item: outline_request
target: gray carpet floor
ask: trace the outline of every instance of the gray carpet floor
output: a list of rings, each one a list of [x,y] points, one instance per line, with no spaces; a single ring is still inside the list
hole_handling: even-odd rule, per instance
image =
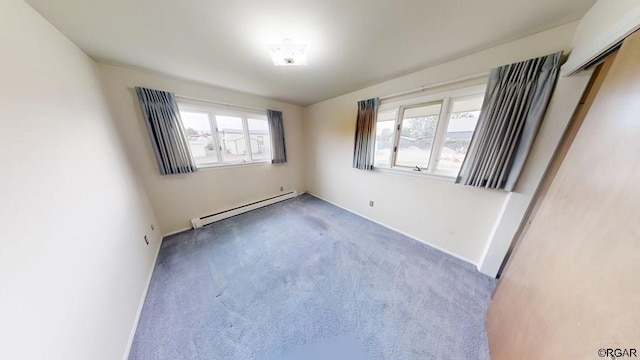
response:
[[[489,359],[484,320],[495,281],[479,273],[473,266],[309,195],[302,196],[215,223],[200,229],[183,232],[164,239],[135,336],[129,359],[202,359],[311,360],[318,359],[347,360],[410,359]]]

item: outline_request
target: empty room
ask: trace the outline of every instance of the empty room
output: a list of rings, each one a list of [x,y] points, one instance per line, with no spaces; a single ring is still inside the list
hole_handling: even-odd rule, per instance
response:
[[[640,3],[636,0],[407,0],[393,1],[273,0],[157,0],[4,0],[0,1],[0,114],[3,130],[0,134],[0,359],[111,360],[201,360],[205,359],[306,360],[450,359],[471,360],[636,358],[640,347],[640,140]]]

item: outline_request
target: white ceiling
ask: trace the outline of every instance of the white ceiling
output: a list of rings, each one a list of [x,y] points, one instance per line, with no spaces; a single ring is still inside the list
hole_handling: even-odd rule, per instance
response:
[[[141,68],[259,95],[299,105],[308,105],[522,37],[580,19],[596,0],[281,0],[25,0],[95,60]],[[308,67],[273,67],[268,49],[270,43],[285,38],[307,42],[309,47]]]

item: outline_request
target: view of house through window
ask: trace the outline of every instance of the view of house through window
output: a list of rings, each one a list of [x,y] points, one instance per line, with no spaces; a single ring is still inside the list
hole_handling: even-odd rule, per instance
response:
[[[395,166],[428,168],[440,112],[442,103],[438,103],[414,106],[401,109],[402,111],[402,120],[400,126],[400,131]]]
[[[252,156],[254,160],[270,160],[271,156],[270,152],[271,146],[271,138],[269,132],[268,124],[266,117],[261,119],[251,118],[248,119],[248,129],[251,145]]]
[[[483,94],[462,98],[452,100],[451,112],[448,119],[448,124],[444,136],[445,140],[439,160],[438,164],[438,168],[448,173],[453,173],[457,176],[470,144],[473,133],[476,127],[484,95]]]
[[[484,96],[484,85],[455,91],[444,94],[381,104],[377,115],[374,166],[380,168],[388,168],[455,177],[459,172],[467,152],[476,127]]]
[[[394,131],[397,113],[397,108],[385,111],[379,111],[377,116],[376,131],[376,136],[374,162],[374,166],[379,167],[389,167],[391,159],[392,151],[394,144]]]
[[[271,143],[266,114],[248,113],[241,111],[231,111],[192,105],[179,104],[180,112],[185,132],[188,139],[191,153],[199,167],[204,167],[225,164],[234,164],[267,161],[271,159]]]

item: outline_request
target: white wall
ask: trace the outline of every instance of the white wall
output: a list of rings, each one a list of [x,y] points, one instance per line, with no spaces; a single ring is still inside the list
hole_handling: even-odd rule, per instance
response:
[[[292,190],[304,191],[303,170],[302,108],[247,94],[147,72],[109,65],[99,64],[104,86],[116,118],[127,152],[146,189],[164,235],[191,227],[190,219],[228,209],[280,193],[280,187],[283,186],[285,191]],[[164,176],[160,175],[149,137],[134,90],[135,85],[173,92],[179,95],[265,109],[273,109],[283,111],[288,163],[281,165],[265,164],[202,170],[196,173]]]
[[[570,77],[559,77],[556,87],[535,142],[529,154],[526,165],[517,184],[516,189],[505,198],[500,211],[481,257],[478,267],[479,271],[491,276],[496,276],[513,241],[520,228],[521,222],[525,218],[537,190],[558,145],[573,115],[575,109],[591,77],[592,70],[579,73]]]
[[[506,192],[472,188],[427,178],[376,171],[362,171],[351,168],[357,101],[488,72],[493,67],[567,49],[577,24],[572,23],[484,51],[335,98],[305,108],[306,170],[307,189],[311,193],[411,236],[475,264],[480,262],[496,222],[505,221],[512,225],[518,225],[521,219],[500,218],[500,211],[507,197]],[[547,167],[544,158],[528,162],[527,167],[535,167],[535,172],[525,169],[521,181],[526,183],[528,176],[536,176]],[[584,87],[582,83],[568,85],[567,92],[578,98]],[[555,128],[549,132],[541,131],[537,139],[546,144],[548,136],[556,137]],[[571,113],[578,100],[559,105],[565,113]],[[369,200],[375,201],[375,207],[368,207]],[[440,92],[443,88],[427,91],[431,93]]]
[[[97,69],[90,59],[21,0],[3,0],[0,4],[0,120],[2,124],[0,139],[2,174],[0,178],[0,359],[120,359],[126,351],[130,334],[160,241],[159,231],[150,231],[150,224],[156,223],[151,208],[127,161],[101,90]],[[145,245],[143,237],[149,235],[150,245]]]

